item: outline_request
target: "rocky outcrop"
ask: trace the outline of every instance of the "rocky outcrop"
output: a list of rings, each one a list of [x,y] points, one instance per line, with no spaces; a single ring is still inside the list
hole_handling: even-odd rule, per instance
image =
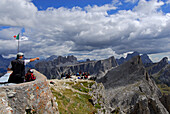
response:
[[[155,83],[150,77],[142,63],[141,57],[140,56],[136,56],[127,62],[124,63],[119,66],[114,68],[108,72],[105,76],[100,79],[97,80],[97,82],[103,83],[103,84],[105,88],[106,103],[107,107],[111,107],[113,109],[112,112],[117,112],[129,114],[169,114],[165,107],[162,104],[159,99],[161,97],[161,93]]]
[[[40,72],[47,76],[48,79],[55,78],[60,78],[61,73],[74,73],[74,74],[80,71],[83,72],[89,72],[91,74],[96,74],[98,77],[99,78],[103,76],[107,71],[108,70],[118,65],[117,64],[117,63],[114,57],[110,57],[110,58],[103,60],[95,61],[91,61],[87,62],[79,63],[72,65],[56,65],[57,62],[53,61],[49,62],[44,62],[44,63],[42,62],[38,64],[36,64],[36,69]],[[62,61],[61,59],[60,61]]]
[[[0,87],[0,104],[1,102],[0,109],[0,113],[3,114],[23,114],[27,113],[28,114],[30,113],[35,114],[35,113],[42,114],[58,114],[58,104],[56,103],[52,93],[51,92],[50,88],[45,76],[36,71],[34,71],[35,77],[36,75],[36,80],[31,82],[24,83],[11,85]]]
[[[140,54],[141,53],[134,51],[136,52],[134,52],[131,54],[127,54],[127,57],[126,58],[122,57],[120,59],[116,59],[116,60],[120,66],[121,63],[122,64],[127,61],[131,59],[136,56],[139,56]],[[152,62],[148,55],[146,54],[142,54],[141,57],[141,59],[144,64],[147,63],[152,63]]]
[[[140,55],[140,53],[139,53],[135,51],[136,52],[134,52],[131,54],[127,54],[127,57],[126,58],[122,57],[120,59],[116,59],[116,60],[120,66],[121,63],[122,64],[127,61],[131,59],[132,57]]]

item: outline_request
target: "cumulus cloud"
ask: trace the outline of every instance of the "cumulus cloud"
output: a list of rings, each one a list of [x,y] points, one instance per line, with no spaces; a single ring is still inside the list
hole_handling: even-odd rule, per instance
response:
[[[33,25],[34,16],[36,15],[37,9],[34,5],[30,0],[14,0],[16,1],[10,0],[1,0],[0,9],[0,14],[1,16],[0,21],[0,25],[17,26],[26,26],[24,25],[28,26]]]
[[[169,45],[170,41],[170,30],[169,32],[170,24],[170,13],[164,14],[161,10],[161,8],[165,3],[161,1],[153,0],[148,1],[144,0],[140,0],[137,5],[131,10],[119,10],[117,13],[111,14],[106,13],[111,10],[117,10],[116,4],[121,2],[117,0],[113,0],[111,4],[106,4],[102,6],[86,6],[85,8],[75,7],[70,9],[62,7],[56,9],[56,8],[51,7],[44,10],[38,11],[36,6],[29,0],[2,0],[0,7],[0,15],[1,13],[0,22],[0,26],[10,26],[10,28],[4,29],[0,31],[0,45],[4,45],[5,42],[10,44],[9,48],[0,48],[0,52],[5,55],[15,53],[14,49],[16,44],[8,37],[20,32],[23,27],[25,28],[24,36],[29,36],[28,40],[21,43],[21,51],[25,52],[27,56],[37,56],[39,55],[44,56],[55,55],[53,54],[60,55],[74,54],[80,58],[84,57],[85,58],[107,58],[112,55],[119,57],[119,55],[130,51],[138,51],[141,53],[147,53],[152,54],[164,52],[168,52],[170,49]],[[137,0],[132,0],[135,2]]]

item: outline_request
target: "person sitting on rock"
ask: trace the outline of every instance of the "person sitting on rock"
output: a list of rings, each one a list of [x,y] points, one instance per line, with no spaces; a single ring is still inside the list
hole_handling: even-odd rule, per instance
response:
[[[36,78],[34,74],[33,75],[33,70],[29,69],[26,74],[25,77],[25,82],[34,81]]]
[[[11,70],[13,71],[10,76],[8,80],[8,83],[23,83],[25,78],[25,65],[29,63],[30,62],[37,60],[39,60],[39,57],[34,58],[26,60],[22,60],[24,55],[24,54],[20,52],[18,53],[17,54],[17,58],[14,60],[12,60],[7,70]]]

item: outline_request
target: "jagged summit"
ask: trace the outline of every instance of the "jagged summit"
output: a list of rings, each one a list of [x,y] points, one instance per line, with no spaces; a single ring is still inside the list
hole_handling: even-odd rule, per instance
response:
[[[167,64],[168,64],[168,57],[164,57],[160,62]]]
[[[120,59],[116,59],[119,65],[122,64],[127,61],[131,59],[136,56],[140,56],[140,53],[135,51],[136,52],[130,53],[132,54],[127,54],[127,57],[126,58],[122,57]],[[147,63],[152,63],[152,62],[148,55],[146,54],[142,54],[141,57],[142,61],[144,64]]]
[[[105,93],[107,104],[114,109],[120,108],[119,109],[121,113],[134,114],[168,114],[167,110],[165,108],[159,100],[159,98],[161,95],[161,93],[156,85],[147,72],[144,67],[140,56],[135,56],[130,60],[111,70],[103,77],[100,79],[96,81],[104,84],[105,89]]]
[[[63,57],[64,56],[59,56],[55,59],[54,60],[53,62],[57,65],[68,65],[78,63],[77,60],[77,58],[72,55],[71,56],[67,56]]]
[[[140,53],[136,51],[135,51],[131,54],[127,54],[126,60],[128,61],[129,60],[136,56],[140,55]]]

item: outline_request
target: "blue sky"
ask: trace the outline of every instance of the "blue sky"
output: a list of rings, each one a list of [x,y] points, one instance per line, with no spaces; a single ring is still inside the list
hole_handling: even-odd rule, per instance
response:
[[[35,0],[31,1],[33,2],[36,7],[37,5],[38,10],[45,10],[50,7],[58,8],[61,7],[71,8],[77,6],[83,8],[89,5],[92,6],[94,5],[101,6],[105,4],[110,4],[114,2],[113,0]],[[130,10],[134,8],[134,6],[136,6],[138,4],[139,0],[131,0],[131,2],[127,2],[126,0],[119,0],[122,4],[117,10],[112,12],[113,13],[114,13],[120,10]],[[161,6],[161,10],[166,13],[170,12],[170,5],[168,4],[164,4],[166,5]],[[169,0],[162,0],[163,2],[167,2]],[[148,1],[150,0],[145,0]]]
[[[112,0],[33,0],[32,2],[36,5],[39,10],[45,10],[49,7],[52,7],[57,8],[62,7],[71,8],[76,6],[84,8],[85,6],[89,5],[93,6],[91,5],[96,5],[101,6],[105,4],[108,4],[112,2]]]
[[[0,7],[0,15],[1,13],[0,22],[0,53],[6,57],[16,55],[17,43],[12,37],[20,32],[22,39],[20,45],[20,51],[24,52],[27,57],[35,57],[33,56],[48,57],[51,55],[60,55],[64,56],[74,54],[78,59],[104,59],[114,55],[117,58],[124,56],[129,52],[137,51],[143,54],[147,52],[153,61],[159,61],[162,57],[166,56],[169,58],[170,54],[169,49],[170,51],[170,0],[17,0],[13,1],[9,0],[1,0]],[[9,44],[7,48],[6,44]]]

